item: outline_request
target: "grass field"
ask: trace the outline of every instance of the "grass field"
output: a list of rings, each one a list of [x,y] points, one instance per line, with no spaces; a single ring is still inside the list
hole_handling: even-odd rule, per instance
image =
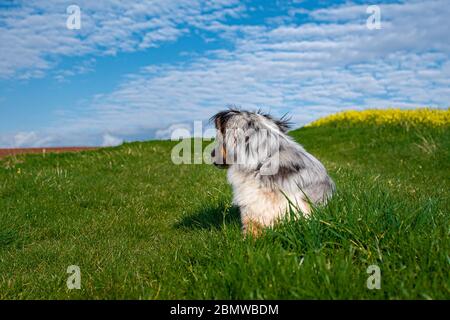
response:
[[[240,299],[450,299],[450,212],[449,208],[450,166],[450,126],[409,126],[360,124],[337,126],[333,123],[293,130],[290,134],[323,162],[336,182],[338,192],[326,208],[318,208],[311,219],[287,222],[257,239],[242,239],[237,209],[230,206],[232,192],[225,179],[226,172],[207,165],[173,165],[169,154],[176,142],[158,141],[125,144],[119,147],[71,154],[25,155],[0,159],[0,299],[106,299],[183,299],[187,298]],[[81,269],[81,290],[69,290],[66,285],[68,265],[78,265]],[[381,289],[369,290],[366,286],[368,265],[379,265],[381,272]]]

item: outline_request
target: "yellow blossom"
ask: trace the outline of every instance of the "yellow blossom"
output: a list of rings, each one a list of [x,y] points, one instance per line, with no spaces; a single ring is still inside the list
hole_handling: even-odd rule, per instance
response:
[[[387,124],[404,125],[424,125],[436,127],[450,126],[450,109],[417,108],[419,109],[371,109],[360,111],[345,111],[321,118],[307,125],[313,127],[330,124],[340,125],[357,124],[370,124],[383,125]]]

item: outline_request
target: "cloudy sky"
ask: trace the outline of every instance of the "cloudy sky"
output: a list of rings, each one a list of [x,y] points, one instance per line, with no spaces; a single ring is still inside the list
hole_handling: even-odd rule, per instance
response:
[[[316,1],[150,0],[73,1],[53,0],[0,0],[0,147],[83,145],[114,145],[123,141],[168,138],[175,128],[192,127],[195,120],[206,122],[211,115],[228,105],[234,105],[249,109],[261,108],[275,115],[290,114],[294,123],[299,126],[325,115],[346,109],[381,108],[391,107],[412,108],[423,106],[446,108],[450,106],[450,7],[448,0],[424,1]],[[371,14],[367,10],[370,5],[377,5],[381,14],[381,29],[368,28],[367,21]],[[80,29],[77,25],[68,7],[74,4],[80,8]]]

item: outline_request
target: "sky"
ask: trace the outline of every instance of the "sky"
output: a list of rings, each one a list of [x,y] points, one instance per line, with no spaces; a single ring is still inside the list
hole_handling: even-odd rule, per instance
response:
[[[195,121],[202,121],[205,130],[209,127],[208,118],[229,105],[251,110],[261,109],[276,116],[289,115],[295,128],[325,115],[349,109],[384,108],[450,107],[450,6],[448,0],[406,1],[326,1],[290,0],[256,1],[212,0],[95,0],[45,0],[0,0],[0,147],[105,146],[117,145],[125,141],[169,139],[176,128],[186,128],[191,132]],[[373,4],[379,9],[379,28],[374,28],[373,12]],[[79,8],[79,20],[74,18],[72,4]]]

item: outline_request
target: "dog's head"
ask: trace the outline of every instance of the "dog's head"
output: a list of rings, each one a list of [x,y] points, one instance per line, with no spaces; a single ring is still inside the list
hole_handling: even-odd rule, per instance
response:
[[[216,147],[211,154],[213,164],[221,168],[228,168],[229,166],[237,164],[247,169],[252,170],[262,166],[266,160],[279,151],[279,138],[287,132],[289,128],[289,123],[286,118],[276,119],[269,115],[261,112],[252,112],[235,109],[229,109],[218,113],[211,118],[215,125],[217,131],[216,138]]]

